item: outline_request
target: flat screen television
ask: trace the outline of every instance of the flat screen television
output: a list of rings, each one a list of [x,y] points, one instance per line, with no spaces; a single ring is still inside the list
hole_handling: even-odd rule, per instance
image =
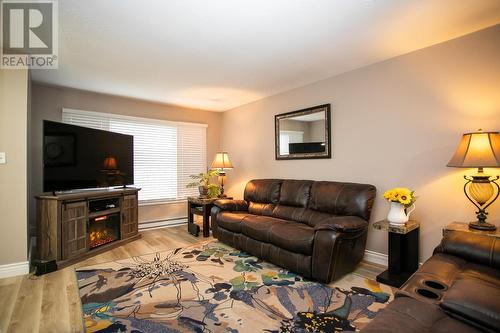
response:
[[[133,136],[50,121],[43,121],[43,188],[44,192],[110,187],[129,185],[134,184],[133,151]]]

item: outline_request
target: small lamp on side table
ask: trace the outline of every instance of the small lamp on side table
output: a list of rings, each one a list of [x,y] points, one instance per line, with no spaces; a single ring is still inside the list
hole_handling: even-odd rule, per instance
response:
[[[118,168],[118,163],[116,157],[110,155],[106,157],[105,158],[103,162],[103,169],[100,171],[104,174],[107,187],[108,186],[114,186],[120,173],[119,169]]]
[[[224,193],[224,182],[226,175],[226,171],[229,170],[233,169],[233,166],[230,160],[227,152],[217,152],[215,157],[211,165],[211,169],[219,171],[219,175],[221,183],[221,192],[220,197],[222,198],[227,196]]]
[[[496,230],[496,226],[486,222],[487,214],[486,210],[498,197],[500,193],[500,187],[496,181],[500,178],[499,176],[491,176],[484,173],[483,168],[496,168],[500,167],[500,134],[497,132],[483,132],[481,129],[476,132],[464,134],[454,155],[448,163],[447,167],[474,168],[478,168],[477,174],[470,176],[463,176],[467,181],[464,186],[464,192],[466,196],[478,209],[477,214],[478,221],[468,223],[470,228],[482,230]]]

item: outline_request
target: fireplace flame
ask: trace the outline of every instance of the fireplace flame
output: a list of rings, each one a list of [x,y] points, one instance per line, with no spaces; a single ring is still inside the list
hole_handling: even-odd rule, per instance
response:
[[[90,232],[89,237],[91,241],[102,239],[106,237],[107,237],[108,233],[107,230],[102,230],[104,231],[94,231]]]
[[[87,238],[89,245],[90,249],[103,245],[107,244],[119,239],[119,233],[117,222],[119,223],[119,220],[113,219],[114,215],[119,215],[117,214],[109,214],[107,215],[99,216],[92,219],[88,230],[87,231]]]

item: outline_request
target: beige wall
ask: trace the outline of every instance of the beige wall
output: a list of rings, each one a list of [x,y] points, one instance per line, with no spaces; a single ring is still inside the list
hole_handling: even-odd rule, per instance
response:
[[[202,123],[208,124],[207,133],[207,162],[209,166],[215,154],[220,147],[221,113],[186,108],[102,94],[61,87],[48,86],[34,82],[32,89],[32,139],[33,143],[32,156],[32,193],[36,194],[42,192],[42,120],[61,121],[62,108],[69,108],[89,111],[102,112],[174,121]],[[140,206],[139,216],[140,222],[160,220],[186,216],[186,203],[180,203]],[[29,211],[34,212],[34,204],[33,199]]]
[[[375,184],[379,191],[371,221],[383,219],[388,211],[388,204],[380,198],[383,191],[395,186],[406,186],[416,190],[419,197],[412,217],[421,222],[421,260],[427,259],[440,240],[442,227],[451,221],[466,221],[474,219],[474,208],[462,194],[463,174],[471,171],[445,167],[463,133],[481,128],[485,130],[500,130],[500,25],[495,27],[350,72],[300,88],[276,95],[223,113],[223,149],[228,151],[235,167],[228,175],[227,188],[230,195],[241,197],[245,183],[251,178],[270,177],[361,182]],[[332,158],[323,160],[304,160],[276,161],[274,157],[274,115],[325,103],[332,103]],[[373,251],[387,253],[387,236],[385,232],[370,229],[367,248]],[[500,199],[490,209],[490,219],[500,221]]]
[[[23,262],[27,261],[27,144],[28,104],[28,70],[0,70],[0,151],[7,153],[7,164],[0,164],[0,265]]]

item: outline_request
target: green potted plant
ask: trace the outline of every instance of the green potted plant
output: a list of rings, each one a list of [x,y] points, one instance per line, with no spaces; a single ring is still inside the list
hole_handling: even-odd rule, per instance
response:
[[[213,177],[219,176],[220,170],[209,170],[206,172],[192,175],[188,176],[194,181],[190,183],[185,187],[190,188],[198,187],[200,195],[200,197],[205,197],[212,198],[217,197],[221,194],[220,186],[215,184],[211,184],[210,181]]]

